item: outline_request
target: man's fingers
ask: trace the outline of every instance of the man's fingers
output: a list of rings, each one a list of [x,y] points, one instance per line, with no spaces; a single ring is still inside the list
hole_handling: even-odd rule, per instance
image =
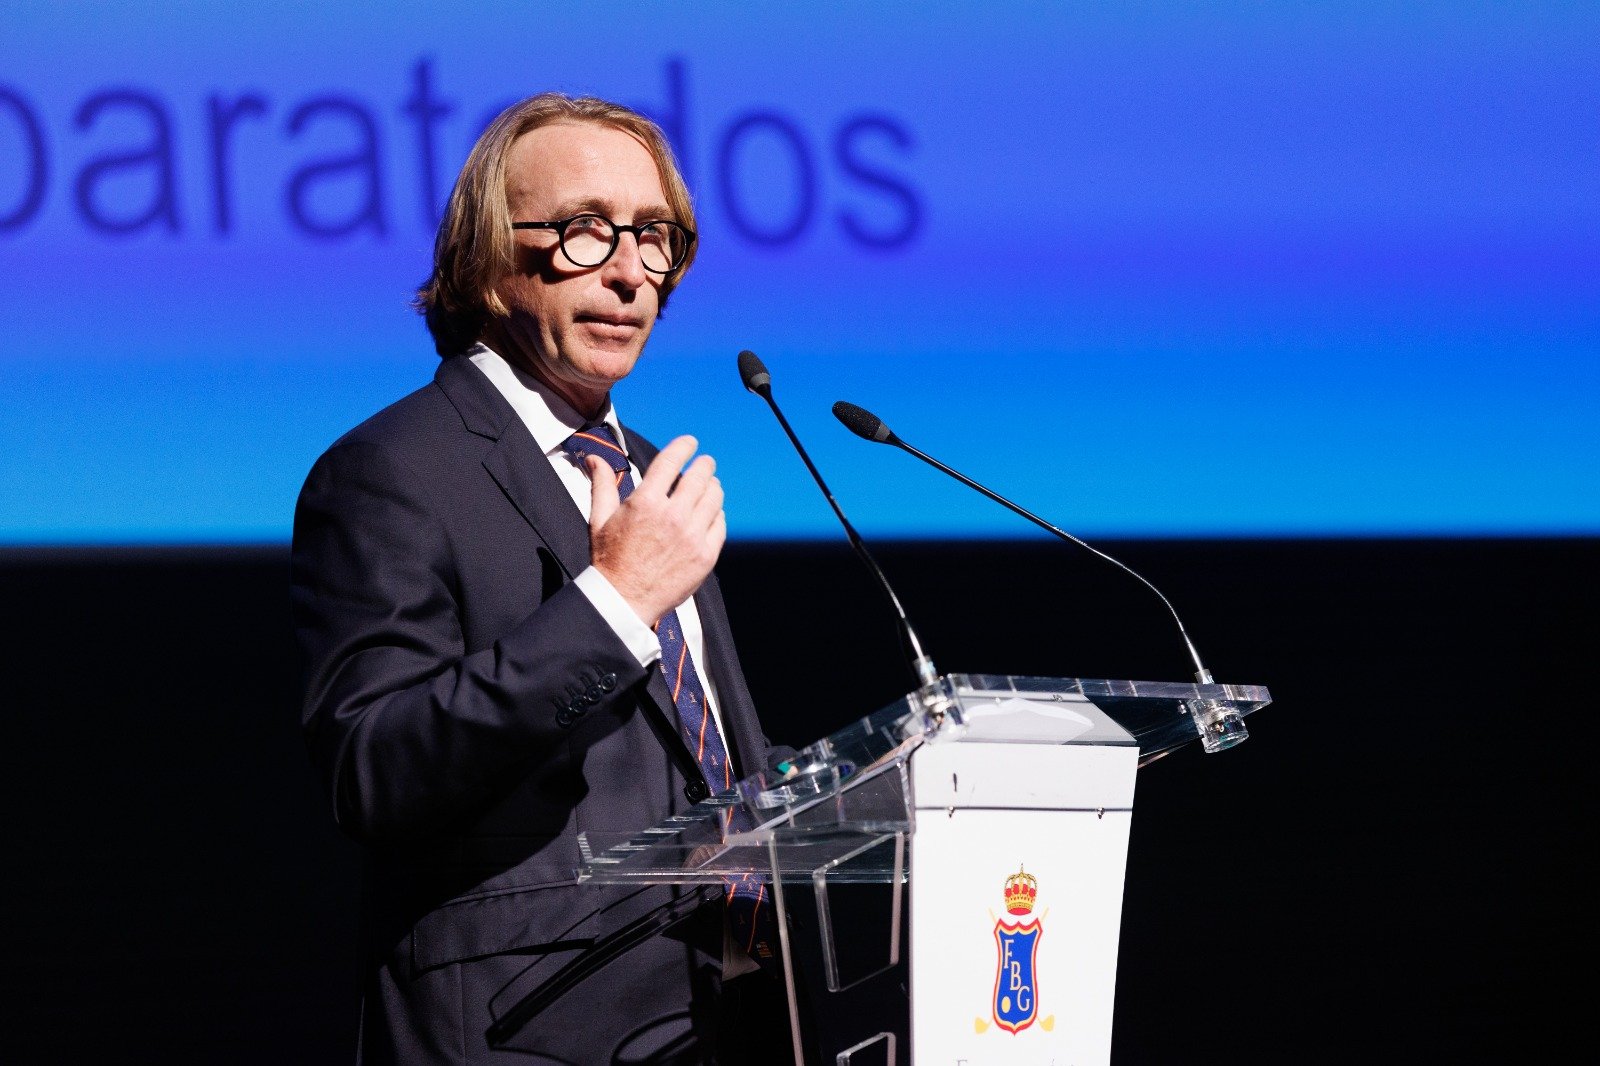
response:
[[[714,478],[716,463],[711,456],[703,454],[696,458],[679,479],[677,485],[670,491],[674,498],[682,496],[692,504]]]
[[[719,509],[716,514],[708,535],[708,541],[712,545],[714,554],[719,555],[726,541],[727,531],[725,512]]]
[[[591,501],[590,530],[597,530],[604,526],[620,505],[620,499],[615,472],[605,461],[591,454],[585,458],[585,467],[591,482]]]
[[[679,473],[693,455],[699,444],[694,437],[685,435],[675,438],[659,452],[646,471],[637,488],[641,490],[654,491],[667,495]]]
[[[704,487],[699,498],[694,500],[690,514],[690,528],[697,530],[705,529],[711,526],[716,516],[722,512],[724,501],[724,492],[719,479],[712,477]]]

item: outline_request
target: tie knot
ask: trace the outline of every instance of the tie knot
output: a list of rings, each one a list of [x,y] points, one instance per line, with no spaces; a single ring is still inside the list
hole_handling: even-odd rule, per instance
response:
[[[618,474],[628,471],[628,459],[609,426],[602,423],[580,428],[563,442],[563,449],[581,463],[587,456],[594,455],[599,457]]]

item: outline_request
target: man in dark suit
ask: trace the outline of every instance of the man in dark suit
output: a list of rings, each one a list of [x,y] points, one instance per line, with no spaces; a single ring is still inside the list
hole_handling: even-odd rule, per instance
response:
[[[417,297],[443,360],[433,381],[336,441],[310,472],[296,512],[293,555],[295,625],[308,667],[304,730],[342,828],[366,845],[362,1062],[712,1062],[718,1035],[762,1017],[781,1025],[773,981],[755,968],[729,930],[720,893],[578,885],[579,832],[603,841],[653,824],[764,765],[767,751],[737,660],[712,569],[725,538],[721,484],[690,436],[656,450],[619,423],[609,393],[635,366],[663,304],[694,258],[693,207],[663,135],[652,122],[616,104],[544,94],[510,108],[483,134],[459,177],[436,243],[434,273]],[[638,926],[659,931],[597,969],[595,948]],[[724,1047],[721,1061],[758,1061],[768,1056]],[[781,1058],[788,1038],[780,1028],[767,1045]],[[742,1019],[726,1016],[732,1000],[746,1005]]]

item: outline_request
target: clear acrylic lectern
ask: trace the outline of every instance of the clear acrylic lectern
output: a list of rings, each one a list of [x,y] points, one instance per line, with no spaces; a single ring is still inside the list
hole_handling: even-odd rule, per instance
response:
[[[1244,717],[1271,700],[1264,687],[953,674],[815,743],[779,769],[754,775],[686,812],[625,840],[585,837],[581,878],[602,883],[720,884],[754,873],[770,883],[781,932],[796,1063],[897,1064],[1108,1063],[1121,902],[1136,768],[1195,739],[1216,752],[1245,739]]]

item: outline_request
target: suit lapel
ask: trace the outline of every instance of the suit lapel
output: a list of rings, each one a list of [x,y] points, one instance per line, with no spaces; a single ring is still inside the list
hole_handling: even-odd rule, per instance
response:
[[[570,580],[590,564],[589,529],[564,486],[520,418],[490,380],[463,355],[444,360],[434,378],[461,415],[465,430],[495,442],[482,459],[484,468],[552,553]]]
[[[570,580],[590,565],[589,527],[571,501],[568,492],[522,423],[518,419],[515,426],[500,438],[482,462],[486,470],[555,556]]]

